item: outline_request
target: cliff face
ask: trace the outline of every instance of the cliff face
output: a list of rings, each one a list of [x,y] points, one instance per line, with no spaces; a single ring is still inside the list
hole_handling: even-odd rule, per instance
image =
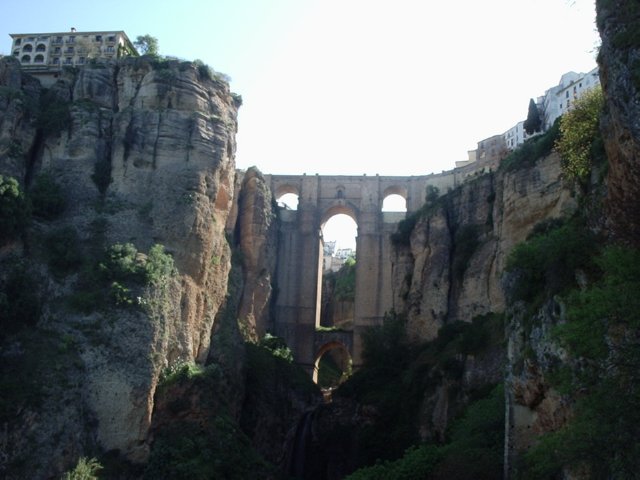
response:
[[[416,341],[434,339],[441,325],[458,320],[470,321],[476,316],[491,312],[502,312],[505,308],[505,300],[500,281],[508,254],[514,246],[525,239],[535,225],[545,219],[567,216],[577,207],[569,186],[562,183],[559,158],[553,153],[531,167],[481,176],[462,185],[430,207],[430,212],[418,220],[407,245],[397,245],[393,262],[394,307],[397,312],[407,314],[409,334]]]
[[[105,450],[118,450],[131,461],[143,461],[147,455],[147,431],[150,424],[154,393],[162,369],[179,361],[203,361],[207,358],[214,319],[226,294],[230,258],[224,228],[234,195],[234,162],[237,104],[226,83],[217,79],[208,69],[188,62],[127,59],[115,64],[99,64],[68,72],[48,91],[41,90],[37,81],[21,73],[15,60],[0,58],[0,174],[18,178],[24,191],[34,190],[37,179],[45,174],[59,186],[66,208],[57,218],[36,218],[20,239],[2,247],[2,261],[7,270],[20,254],[38,274],[42,311],[32,336],[50,335],[54,342],[63,341],[73,350],[75,367],[63,373],[64,386],[52,386],[39,403],[18,400],[2,432],[0,469],[10,477],[10,465],[19,459],[27,460],[33,478],[59,474],[89,443]],[[129,285],[112,274],[107,306],[92,305],[86,298],[102,298],[101,288],[83,271],[96,270],[99,278],[109,275],[102,252],[124,242],[135,245],[135,265],[152,265],[152,245],[159,243],[172,258],[175,268],[141,286]],[[79,256],[76,268],[61,274],[54,272],[51,260],[41,246],[63,229],[69,235],[63,247]],[[31,339],[7,341],[0,352],[9,366],[27,363]],[[62,389],[68,400],[63,407],[53,396]],[[87,292],[80,308],[78,292]]]
[[[640,203],[640,41],[637,33],[640,20],[640,6],[635,2],[616,0],[598,0],[597,5],[597,23],[602,41],[598,58],[600,69],[600,75],[606,102],[606,108],[601,124],[609,164],[608,179],[608,194],[607,203],[610,225],[615,236],[623,239],[636,246],[640,245],[640,211],[637,207]]]

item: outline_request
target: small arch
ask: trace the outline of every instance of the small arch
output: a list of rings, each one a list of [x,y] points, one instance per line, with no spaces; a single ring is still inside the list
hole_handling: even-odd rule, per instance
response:
[[[46,50],[46,45],[42,43],[39,43],[36,48],[36,52],[45,52]]]
[[[33,50],[33,48],[31,44],[27,44],[22,48],[23,52],[32,52]]]
[[[343,214],[349,216],[357,225],[358,221],[356,209],[349,204],[344,205],[339,204],[329,207],[323,214],[321,220],[321,228],[323,228],[329,219],[338,214]]]
[[[292,210],[296,210],[299,202],[299,192],[298,188],[290,184],[284,184],[278,186],[275,190],[274,196],[279,206],[286,209]]]
[[[339,341],[331,341],[321,346],[316,355],[314,363],[313,380],[316,384],[322,388],[329,389],[335,388],[347,379],[352,374],[352,358],[346,345]]]
[[[277,198],[277,203],[279,207],[284,208],[288,210],[297,210],[299,201],[298,195],[294,193],[286,193]]]
[[[30,55],[23,55],[21,59],[21,63],[30,63],[31,59]]]
[[[44,61],[44,56],[40,54],[37,54],[34,59],[34,63],[43,63]]]
[[[391,194],[384,197],[382,208],[382,212],[407,212],[406,199],[402,196],[398,194]]]

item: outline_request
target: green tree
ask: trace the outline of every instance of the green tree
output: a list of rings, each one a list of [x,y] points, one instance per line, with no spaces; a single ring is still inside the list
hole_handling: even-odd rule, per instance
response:
[[[527,118],[524,123],[524,128],[527,134],[530,135],[541,130],[541,126],[542,122],[540,116],[537,106],[534,100],[530,99],[528,110],[528,114]]]
[[[604,98],[600,86],[585,93],[574,105],[574,108],[561,117],[560,129],[561,135],[556,143],[556,147],[561,157],[563,170],[566,175],[577,180],[584,180],[590,175],[594,144],[597,139],[600,115],[604,105]]]
[[[137,36],[136,40],[133,44],[141,55],[158,55],[158,39],[148,34],[140,36]]]
[[[18,181],[12,177],[0,175],[0,245],[4,244],[18,236],[22,231],[28,222],[29,214],[29,209],[23,192],[20,188]]]
[[[96,458],[92,458],[80,457],[77,464],[72,470],[67,472],[63,475],[62,480],[98,480],[97,472],[103,468]]]

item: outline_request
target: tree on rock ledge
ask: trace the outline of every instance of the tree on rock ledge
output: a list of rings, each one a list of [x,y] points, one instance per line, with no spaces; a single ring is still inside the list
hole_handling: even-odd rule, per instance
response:
[[[541,120],[539,112],[536,104],[534,100],[530,99],[528,110],[528,114],[527,118],[524,123],[524,128],[527,134],[530,135],[541,130]]]
[[[142,36],[137,36],[136,40],[134,43],[134,45],[140,54],[141,55],[158,55],[158,39],[150,35],[147,34]]]

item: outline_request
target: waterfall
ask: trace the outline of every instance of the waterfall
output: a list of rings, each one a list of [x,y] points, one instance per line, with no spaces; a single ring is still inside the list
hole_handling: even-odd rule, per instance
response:
[[[297,479],[305,479],[305,465],[307,458],[307,453],[311,436],[311,432],[314,410],[306,411],[297,426],[288,465],[288,474]]]

